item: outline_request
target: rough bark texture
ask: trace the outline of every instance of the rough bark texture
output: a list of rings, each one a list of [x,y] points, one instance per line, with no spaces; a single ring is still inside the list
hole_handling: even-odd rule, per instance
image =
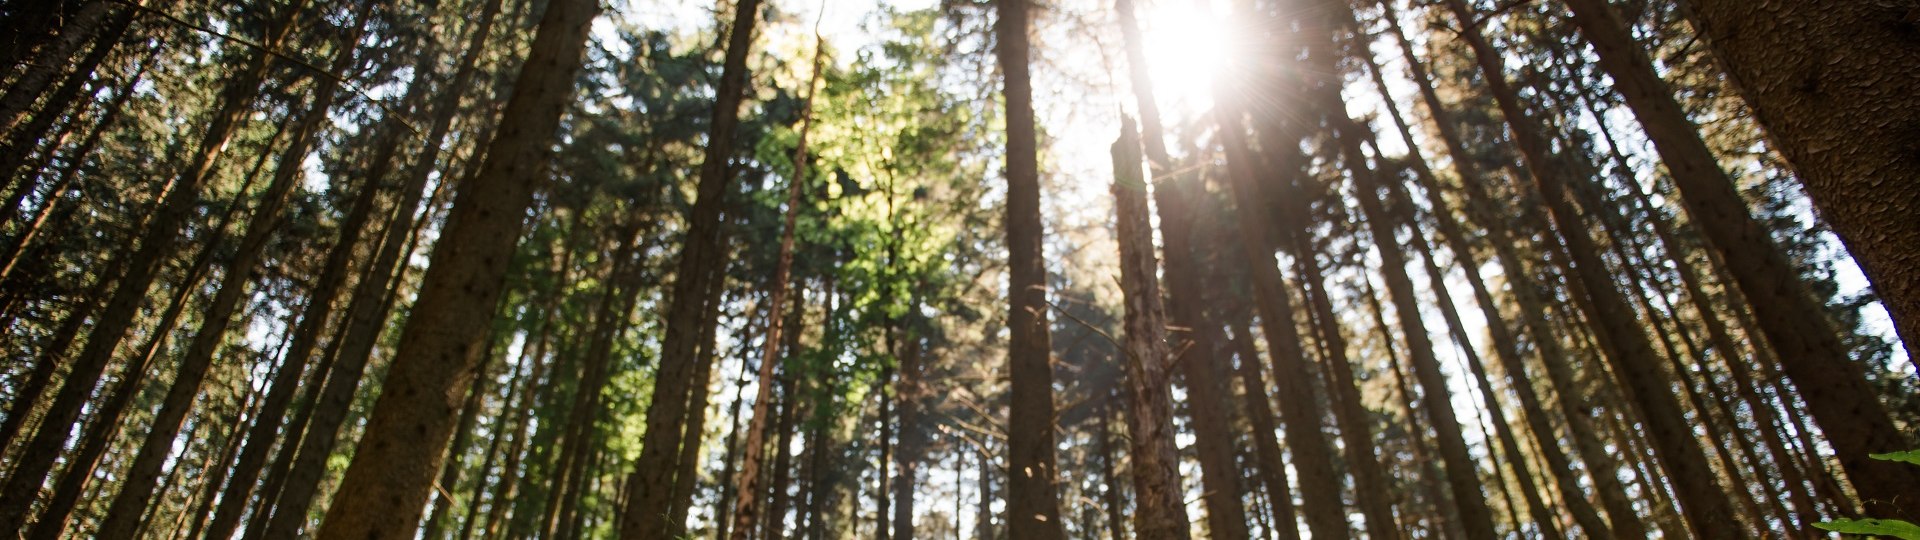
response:
[[[1920,42],[1916,42],[1916,8],[1905,2],[1802,3],[1781,1],[1706,0],[1686,4],[1697,29],[1774,144],[1793,166],[1818,212],[1844,242],[1885,305],[1910,353],[1920,350],[1920,250],[1920,221],[1912,218],[1920,198],[1920,144],[1920,97],[1912,90],[1920,87]],[[1878,499],[1884,494],[1871,478],[1885,479],[1888,486],[1911,485],[1912,472],[1898,471],[1899,463],[1871,460],[1849,450],[1848,438],[1904,446],[1868,433],[1855,434],[1829,432],[1841,454],[1840,458],[1856,482],[1869,478],[1864,498]],[[1869,504],[1914,518],[1920,503],[1907,496],[1904,501],[1878,500]],[[1845,393],[1843,388],[1817,389],[1802,391]],[[1861,412],[1841,409],[1828,412],[1833,415]],[[1787,365],[1790,378],[1800,370]],[[1812,405],[1817,420],[1822,406]],[[1782,360],[1794,355],[1783,349]]]
[[[1147,205],[1146,184],[1141,175],[1140,141],[1131,118],[1123,119],[1121,136],[1112,147],[1114,178],[1111,190],[1115,200],[1116,226],[1120,254],[1121,288],[1125,303],[1123,348],[1128,394],[1129,436],[1136,507],[1135,528],[1140,538],[1163,539],[1184,539],[1190,536],[1178,466],[1180,457],[1174,442],[1168,363],[1170,355],[1165,338],[1165,319],[1157,276],[1158,272]]]
[[[1132,0],[1115,0],[1129,65],[1129,75],[1142,126],[1141,140],[1152,182],[1166,257],[1164,261],[1168,296],[1165,307],[1171,327],[1185,329],[1180,335],[1167,335],[1168,362],[1179,366],[1188,386],[1189,413],[1196,436],[1194,444],[1200,463],[1210,537],[1222,540],[1244,539],[1250,536],[1228,418],[1225,386],[1218,369],[1219,326],[1207,319],[1193,246],[1190,190],[1192,182],[1170,174],[1172,163],[1164,144],[1165,137]],[[1152,231],[1141,232],[1150,257]],[[1143,197],[1139,208],[1145,229],[1145,202]],[[1132,157],[1132,170],[1138,170],[1138,156]],[[1115,184],[1117,201],[1122,187]]]
[[[674,478],[684,432],[686,411],[694,380],[696,355],[708,273],[724,256],[724,247],[719,241],[725,193],[732,182],[729,171],[741,99],[747,82],[746,61],[759,11],[759,0],[741,0],[736,6],[708,137],[699,174],[696,198],[688,217],[688,232],[680,256],[667,312],[660,367],[655,377],[655,390],[646,415],[646,428],[641,451],[634,465],[635,475],[627,485],[627,507],[622,510],[617,529],[626,540],[660,540],[669,528],[665,522],[671,512]]]
[[[473,376],[507,271],[510,256],[522,232],[525,213],[545,173],[557,129],[572,92],[575,72],[581,67],[588,26],[599,10],[596,2],[582,0],[557,0],[548,5],[485,161],[475,175],[457,189],[453,205],[401,337],[383,389],[370,414],[364,433],[318,535],[322,539],[411,537],[440,467],[467,384]]]
[[[1778,2],[1694,2],[1698,24],[1773,140],[1794,165],[1821,214],[1846,243],[1874,285],[1912,353],[1920,336],[1920,268],[1920,222],[1912,214],[1920,205],[1920,132],[1920,101],[1907,89],[1920,88],[1920,44],[1914,40],[1915,10],[1849,5],[1829,9]],[[1920,518],[1920,497],[1910,496],[1920,477],[1915,468],[1864,456],[1908,448],[1910,441],[1897,430],[1819,303],[1744,203],[1668,87],[1605,0],[1567,0],[1574,18],[1666,165],[1689,216],[1718,254],[1751,306],[1764,336],[1780,355],[1785,373],[1792,379],[1872,516]]]
[[[1055,424],[1046,280],[1042,248],[1043,226],[1041,216],[1037,142],[1029,61],[1031,8],[1030,0],[997,0],[996,51],[1003,77],[1007,133],[1006,176],[1008,185],[1005,222],[1008,256],[1010,397],[1007,524],[1010,537],[1037,540],[1059,540],[1065,536],[1056,493]]]

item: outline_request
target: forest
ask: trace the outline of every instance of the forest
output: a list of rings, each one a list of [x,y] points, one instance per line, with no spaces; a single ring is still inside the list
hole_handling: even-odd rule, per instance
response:
[[[1920,17],[1913,0],[0,0],[0,536],[28,539],[713,539],[1246,540],[1920,537]]]

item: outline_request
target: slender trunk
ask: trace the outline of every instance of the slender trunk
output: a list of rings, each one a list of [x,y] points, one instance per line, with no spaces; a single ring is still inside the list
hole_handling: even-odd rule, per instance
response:
[[[1117,0],[1132,85],[1145,132],[1136,136],[1129,120],[1114,150],[1115,170],[1114,194],[1122,258],[1122,284],[1127,290],[1127,362],[1136,492],[1143,509],[1134,517],[1144,523],[1137,531],[1144,537],[1185,537],[1189,534],[1178,468],[1178,451],[1173,440],[1167,366],[1179,365],[1187,382],[1211,537],[1226,540],[1241,540],[1250,537],[1225,414],[1226,404],[1217,392],[1224,388],[1216,369],[1218,326],[1207,323],[1191,253],[1192,223],[1190,196],[1182,186],[1190,184],[1169,176],[1171,165],[1132,1]],[[1168,302],[1162,309],[1146,197],[1147,182],[1138,176],[1143,147],[1159,205],[1161,234],[1165,241]],[[1170,320],[1175,326],[1189,329],[1181,341],[1169,341],[1165,328]]]
[[[1030,67],[1030,28],[1033,7],[1030,0],[1000,0],[996,1],[996,53],[1002,74],[1007,144],[1006,164],[1007,194],[1005,233],[1008,250],[1010,304],[1008,308],[1010,396],[1008,431],[1009,494],[1006,509],[1009,536],[1021,539],[1058,540],[1065,535],[1056,492],[1055,422],[1046,280],[1041,242],[1044,232],[1041,216],[1038,156]]]
[[[455,501],[450,496],[458,487],[465,464],[463,457],[485,403],[485,397],[490,379],[486,369],[492,362],[491,355],[482,358],[481,367],[466,392],[466,398],[456,425],[454,437],[449,446],[449,456],[437,483],[440,488],[435,490],[433,509],[422,528],[422,538],[437,540],[444,537],[447,518]]]
[[[1281,446],[1275,436],[1277,426],[1267,392],[1268,386],[1263,377],[1246,315],[1231,317],[1233,338],[1231,343],[1235,351],[1237,371],[1240,380],[1246,412],[1256,453],[1258,473],[1267,492],[1268,505],[1281,540],[1299,540],[1298,519]]]
[[[1177,447],[1174,441],[1169,365],[1170,353],[1166,341],[1164,311],[1157,277],[1158,265],[1153,248],[1145,181],[1140,175],[1140,142],[1131,118],[1124,118],[1121,136],[1113,145],[1114,180],[1112,184],[1121,261],[1121,285],[1125,306],[1124,365],[1126,373],[1131,464],[1136,506],[1134,517],[1137,536],[1150,539],[1188,539],[1190,523],[1185,513]],[[1246,538],[1244,515],[1230,524],[1210,518],[1209,529],[1222,538]],[[1222,501],[1210,500],[1209,508],[1217,508]],[[1225,517],[1227,513],[1210,511],[1209,516]],[[1227,502],[1238,508],[1238,499]],[[1204,362],[1196,356],[1189,362]]]
[[[1346,115],[1337,84],[1327,84],[1316,97],[1333,125],[1345,165],[1355,179],[1356,197],[1365,215],[1381,261],[1381,271],[1407,341],[1413,376],[1422,388],[1422,405],[1433,425],[1448,484],[1469,539],[1489,539],[1497,536],[1481,489],[1476,467],[1467,448],[1451,399],[1446,377],[1440,366],[1410,278],[1405,270],[1407,261],[1397,238],[1397,228],[1387,214],[1379,194],[1381,184],[1368,164],[1362,148],[1363,132],[1372,132]],[[1321,68],[1332,69],[1336,63],[1327,49],[1329,45],[1318,46],[1314,56],[1322,57]],[[1550,521],[1539,523],[1548,537],[1560,536]]]
[[[1249,279],[1275,376],[1279,380],[1280,408],[1295,469],[1300,477],[1307,525],[1315,538],[1347,539],[1348,528],[1341,502],[1339,471],[1333,463],[1331,447],[1323,427],[1304,350],[1294,322],[1294,308],[1274,259],[1274,250],[1265,216],[1250,204],[1244,204],[1235,212]],[[1238,94],[1222,81],[1216,81],[1214,91],[1216,105],[1214,109],[1234,197],[1241,202],[1260,201],[1244,121],[1236,100]]]
[[[1517,282],[1513,288],[1525,329],[1530,333],[1548,374],[1549,390],[1568,425],[1567,430],[1606,511],[1615,536],[1629,538],[1646,536],[1644,525],[1618,478],[1616,464],[1588,420],[1588,412],[1566,364],[1573,359],[1562,347],[1558,338],[1550,329],[1532,284]],[[1472,200],[1486,201],[1485,195],[1479,195],[1481,176],[1465,146],[1449,110],[1442,105],[1423,64],[1415,58],[1413,46],[1399,26],[1391,2],[1382,2],[1387,28],[1401,48],[1420,93],[1455,167]],[[1440,196],[1437,182],[1429,175],[1420,177],[1435,214],[1456,256],[1469,263],[1472,251]],[[1533,274],[1523,268],[1503,225],[1494,220],[1482,220],[1497,259],[1509,281]],[[1485,312],[1497,313],[1498,309],[1482,282],[1475,295]],[[1528,422],[1543,440],[1551,438],[1551,426],[1543,429],[1533,420],[1547,421],[1543,414],[1530,414]],[[1510,378],[1525,376],[1524,366],[1502,357]],[[1480,282],[1477,272],[1468,272],[1470,283]],[[1527,407],[1528,412],[1545,412],[1538,407]],[[1516,381],[1515,388],[1528,387]]]
[[[601,409],[601,395],[607,382],[614,340],[627,329],[641,289],[639,262],[635,260],[636,253],[644,253],[648,247],[638,245],[642,217],[636,213],[619,234],[620,245],[612,255],[613,262],[592,328],[588,335],[587,351],[581,361],[582,374],[564,424],[569,429],[563,437],[561,448],[561,466],[555,481],[562,488],[558,495],[560,504],[549,506],[549,517],[543,528],[545,537],[554,537],[564,524],[571,523],[583,496],[580,490],[587,472],[587,459],[595,450],[594,441],[600,437],[597,422]]]
[[[774,540],[786,537],[786,518],[790,505],[789,489],[791,485],[792,459],[791,442],[798,406],[793,373],[783,373],[780,377],[780,399],[779,424],[774,445],[776,458],[772,461],[771,504],[763,529],[763,538]],[[795,354],[795,348],[788,347],[790,357]],[[798,332],[796,327],[789,335],[797,337]],[[787,340],[791,345],[797,340],[790,336]],[[909,517],[908,528],[912,524]],[[910,528],[907,534],[911,535]]]
[[[1564,183],[1570,174],[1560,161],[1548,156],[1548,145],[1538,121],[1525,111],[1503,73],[1499,55],[1476,29],[1461,33],[1474,53],[1527,164],[1534,183],[1549,210],[1572,261],[1562,261],[1574,291],[1573,298],[1594,321],[1593,330],[1626,389],[1644,415],[1662,465],[1679,491],[1682,509],[1694,533],[1710,539],[1737,536],[1737,528],[1728,526],[1737,516],[1712,473],[1710,466],[1671,392],[1670,377],[1659,367],[1659,360],[1632,309],[1610,278],[1584,222],[1571,206]],[[1448,5],[1458,20],[1472,20],[1474,16],[1460,0],[1448,0]],[[1547,234],[1548,243],[1557,243],[1552,234]]]
[[[726,280],[723,276],[709,279],[704,301],[706,305],[702,318],[701,335],[698,352],[699,358],[694,378],[696,385],[692,390],[688,412],[689,417],[683,438],[685,442],[677,459],[672,498],[673,502],[667,524],[670,528],[668,538],[679,538],[685,536],[686,521],[692,505],[697,480],[702,444],[706,432],[708,396],[712,383],[713,366],[717,361],[715,350],[719,311],[722,306]]]
[[[734,477],[738,469],[739,437],[742,431],[743,416],[739,413],[745,400],[746,378],[751,365],[743,361],[741,367],[741,371],[736,378],[736,390],[727,417],[734,419],[725,440],[726,453],[723,457],[722,471],[716,483],[721,494],[716,503],[716,522],[718,531],[714,538],[728,538],[733,522],[730,517],[734,506],[726,503],[734,500],[736,496]],[[688,500],[685,504],[692,504]]]
[[[491,474],[500,458],[500,444],[505,438],[500,434],[508,430],[514,415],[510,413],[524,408],[523,402],[531,381],[525,356],[513,369],[513,373],[507,384],[507,392],[502,398],[500,412],[496,414],[488,431],[490,435],[483,460],[477,470],[476,482],[468,501],[460,531],[456,538],[460,540],[469,540],[476,529],[483,527],[483,518],[479,510],[489,491]],[[497,476],[501,486],[510,483],[512,477],[503,473]],[[501,507],[505,501],[497,497],[492,500],[492,507]]]
[[[691,388],[699,382],[692,379],[698,359],[696,352],[708,276],[703,270],[717,266],[725,257],[725,247],[719,240],[726,188],[732,183],[728,173],[740,105],[746,84],[746,62],[759,14],[759,0],[742,0],[737,3],[712,116],[711,127],[700,170],[696,198],[688,216],[688,232],[680,257],[666,318],[666,335],[662,344],[652,401],[648,408],[641,452],[634,464],[635,477],[627,485],[629,503],[618,522],[621,536],[628,540],[660,540],[668,528],[664,522],[670,513],[676,466],[681,449]]]
[[[1303,293],[1312,309],[1314,326],[1325,349],[1322,370],[1340,433],[1343,453],[1353,477],[1356,500],[1366,518],[1366,529],[1369,538],[1395,538],[1397,534],[1383,466],[1377,453],[1372,426],[1373,419],[1361,401],[1361,390],[1354,376],[1348,345],[1325,287],[1325,278],[1308,239],[1309,229],[1290,230],[1294,244],[1295,262]],[[1307,210],[1303,204],[1298,209],[1303,216]]]
[[[572,93],[575,72],[581,67],[588,28],[600,9],[596,3],[576,0],[550,2],[502,118],[502,124],[478,173],[460,185],[441,237],[457,249],[436,249],[378,399],[368,417],[364,435],[343,478],[318,537],[326,539],[409,535],[416,526],[452,430],[457,398],[452,390],[469,381],[502,289],[511,254],[521,234],[524,215],[533,198],[541,167],[552,154],[552,139]]]
[[[1115,435],[1111,433],[1111,426],[1114,420],[1117,397],[1110,390],[1103,398],[1104,403],[1100,410],[1100,415],[1096,421],[1095,432],[1097,452],[1101,458],[1101,471],[1103,483],[1102,499],[1107,515],[1107,527],[1110,540],[1121,540],[1128,537],[1124,516],[1126,509],[1121,501],[1120,480],[1115,471],[1117,458],[1113,442]]]

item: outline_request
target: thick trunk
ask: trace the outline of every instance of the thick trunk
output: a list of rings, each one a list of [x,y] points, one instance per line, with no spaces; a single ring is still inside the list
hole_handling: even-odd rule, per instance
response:
[[[661,540],[668,528],[665,522],[671,512],[675,470],[683,441],[691,387],[702,382],[694,380],[697,347],[707,281],[712,279],[704,270],[717,266],[725,257],[725,246],[719,242],[722,226],[721,217],[727,187],[733,183],[728,173],[740,106],[747,81],[746,63],[759,13],[759,0],[742,0],[737,2],[712,116],[711,126],[698,177],[697,196],[687,218],[688,232],[679,260],[666,314],[665,331],[652,399],[646,413],[646,430],[627,490],[628,504],[617,523],[621,536],[628,540]]]
[[[506,277],[510,256],[520,236],[525,215],[552,153],[553,137],[572,93],[575,72],[581,67],[588,27],[599,10],[596,3],[580,0],[550,2],[483,165],[468,181],[461,184],[418,294],[381,392],[368,418],[364,435],[340,484],[337,496],[320,530],[319,538],[334,539],[412,535],[446,449],[460,400],[457,390],[470,380]]]
[[[1010,537],[1037,540],[1059,540],[1065,536],[1056,493],[1055,425],[1046,277],[1041,241],[1044,234],[1041,216],[1038,153],[1029,59],[1032,10],[1031,0],[997,0],[996,52],[1003,77],[1007,143],[1006,165],[1007,193],[1005,232],[1008,251],[1010,410],[1009,414],[1007,523]]]
[[[1843,241],[1880,297],[1911,354],[1920,350],[1920,250],[1920,220],[1911,219],[1920,202],[1920,185],[1906,180],[1920,177],[1920,155],[1912,151],[1920,115],[1912,88],[1920,87],[1920,48],[1912,39],[1914,15],[1912,6],[1870,3],[1774,5],[1740,1],[1710,0],[1686,4],[1693,23],[1778,150],[1792,163],[1817,211]],[[1882,407],[1854,383],[1858,369],[1836,366],[1813,340],[1826,340],[1822,325],[1804,328],[1801,338],[1781,345],[1785,371],[1796,382],[1848,473],[1868,504],[1867,516],[1920,519],[1920,498],[1899,495],[1920,481],[1912,466],[1868,458],[1865,453],[1904,450],[1910,444],[1875,414]],[[1754,288],[1754,308],[1777,301],[1779,310],[1800,310],[1796,281],[1776,281]],[[1769,339],[1788,338],[1791,328],[1813,315],[1771,317],[1755,312],[1763,325],[1782,329],[1768,331]],[[1733,207],[1699,219],[1738,218]],[[1776,251],[1741,254],[1759,260]],[[1773,266],[1771,272],[1790,272],[1789,267]],[[1729,244],[1728,251],[1746,251]]]
[[[1915,139],[1887,129],[1920,121],[1913,96],[1895,87],[1920,85],[1920,48],[1907,41],[1896,42],[1886,22],[1905,20],[1910,27],[1912,14],[1861,5],[1813,12],[1802,6],[1760,17],[1749,4],[1710,1],[1691,5],[1698,26],[1780,150],[1793,163],[1818,211],[1848,246],[1885,304],[1910,352],[1920,349],[1920,256],[1904,246],[1920,245],[1920,223],[1910,217],[1920,206],[1920,186],[1881,179],[1920,176],[1920,157],[1894,151],[1885,141]],[[1749,300],[1762,333],[1780,355],[1785,373],[1793,380],[1873,516],[1920,519],[1920,499],[1902,495],[1920,483],[1920,472],[1901,464],[1867,458],[1867,454],[1907,449],[1912,441],[1897,430],[1821,305],[1743,202],[1732,183],[1628,29],[1604,0],[1567,0],[1575,19],[1669,170],[1689,216],[1728,266],[1736,284]],[[1876,62],[1852,61],[1846,50],[1866,51]]]

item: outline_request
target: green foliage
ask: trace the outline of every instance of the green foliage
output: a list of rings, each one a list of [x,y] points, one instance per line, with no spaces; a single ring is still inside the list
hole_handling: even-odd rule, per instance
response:
[[[1880,536],[1886,536],[1908,540],[1920,540],[1920,526],[1906,521],[1885,519],[1869,519],[1851,520],[1843,519],[1817,523],[1813,525],[1821,529],[1838,533]]]
[[[1920,540],[1920,526],[1906,521],[1890,519],[1870,519],[1841,519],[1816,523],[1813,525],[1824,530],[1846,534],[1855,534],[1881,536],[1889,536],[1906,540]],[[1920,465],[1920,449],[1897,452],[1868,454],[1871,459]]]
[[[1920,465],[1920,449],[1898,452],[1869,454],[1870,458],[1878,460],[1900,462],[1916,465]]]

